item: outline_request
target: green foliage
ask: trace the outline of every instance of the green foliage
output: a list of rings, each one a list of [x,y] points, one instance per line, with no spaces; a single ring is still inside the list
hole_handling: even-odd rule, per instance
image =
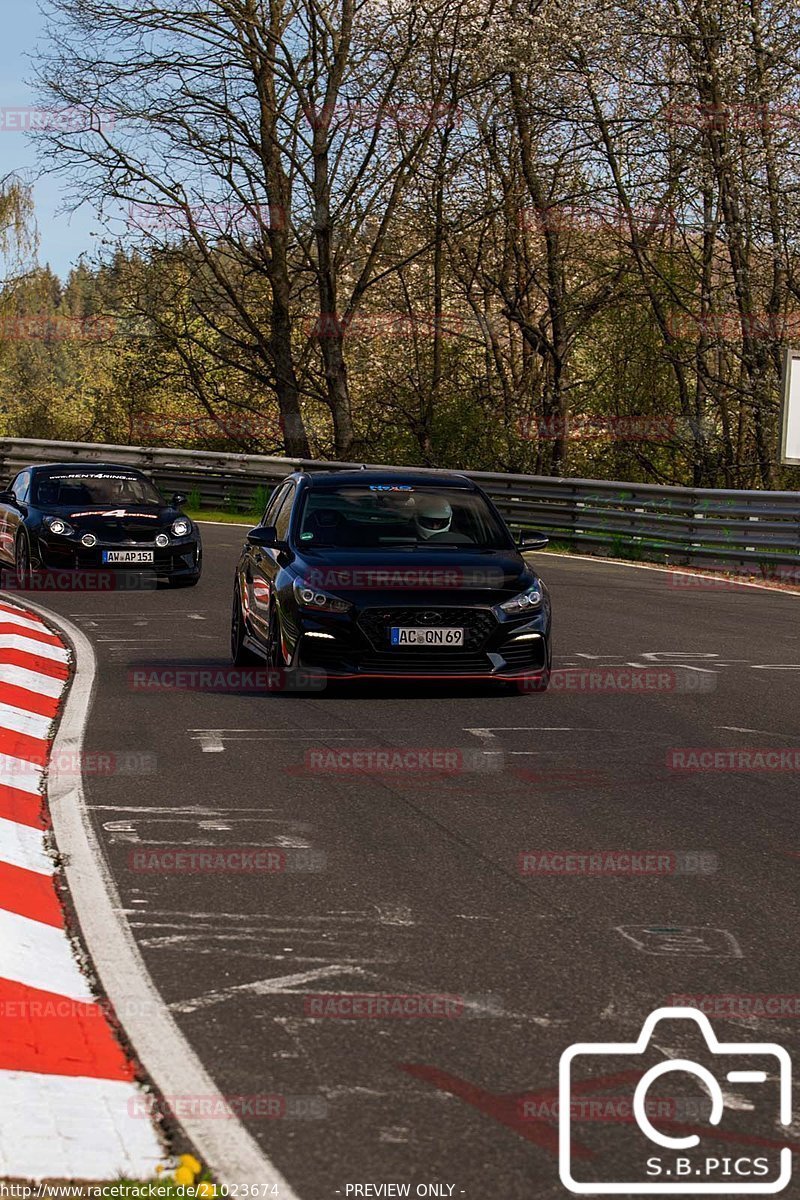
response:
[[[255,491],[252,502],[248,505],[247,510],[261,515],[265,510],[273,489],[263,485],[259,485]]]
[[[640,561],[652,559],[653,555],[642,542],[631,542],[629,535],[615,533],[610,540],[608,552],[608,556],[633,561]]]
[[[275,395],[261,385],[244,358],[239,365],[220,359],[211,333],[189,353],[177,334],[191,318],[195,280],[174,256],[118,254],[95,268],[81,263],[64,284],[45,267],[0,292],[0,436],[182,447],[194,450],[281,454],[283,445]],[[351,457],[360,461],[551,474],[552,432],[544,420],[539,380],[531,373],[527,393],[511,395],[503,388],[486,349],[483,328],[454,298],[448,304],[462,316],[437,330],[424,320],[408,322],[401,337],[365,320],[344,339],[357,448]],[[722,485],[722,445],[711,422],[701,461],[695,436],[682,414],[674,376],[664,356],[663,345],[644,298],[632,289],[605,306],[574,340],[571,364],[571,429],[561,473],[581,477]],[[318,391],[309,385],[303,413],[315,457],[333,457],[330,414]],[[413,295],[388,288],[382,302],[388,310],[418,304]],[[500,317],[498,327],[510,355],[518,334]],[[675,285],[677,266],[664,261],[664,288]],[[263,513],[270,490],[261,486],[251,507]],[[223,510],[234,516],[242,507],[229,497]],[[624,434],[638,423],[644,427],[643,437]],[[189,505],[198,510],[201,496],[193,492]],[[304,324],[297,314],[298,340]]]

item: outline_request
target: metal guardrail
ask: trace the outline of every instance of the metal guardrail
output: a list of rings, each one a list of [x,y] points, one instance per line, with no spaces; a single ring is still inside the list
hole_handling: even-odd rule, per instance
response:
[[[800,570],[800,492],[699,489],[611,481],[473,472],[463,472],[484,487],[510,524],[526,529],[541,529],[554,541],[624,557],[683,563],[695,561],[711,566],[792,564]],[[216,452],[20,439],[0,439],[0,476],[8,479],[26,465],[47,462],[110,462],[134,466],[147,472],[167,492],[180,491],[197,495],[203,507],[247,511],[265,503],[268,492],[282,477],[297,469],[337,471],[362,466],[358,463],[329,462]]]

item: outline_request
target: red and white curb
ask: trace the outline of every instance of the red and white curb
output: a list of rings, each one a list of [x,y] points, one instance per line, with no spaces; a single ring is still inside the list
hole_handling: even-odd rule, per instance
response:
[[[0,1178],[108,1180],[121,1176],[150,1179],[164,1154],[153,1123],[141,1114],[144,1108],[132,1065],[115,1036],[104,1007],[97,1003],[66,931],[63,911],[55,886],[56,865],[50,851],[50,822],[45,784],[52,745],[52,728],[70,678],[70,654],[64,642],[32,611],[0,601]]]
[[[27,600],[24,611],[0,598],[0,605],[15,618],[33,622],[32,635],[56,636],[57,647],[70,646],[72,678],[64,701],[47,773],[47,802],[70,901],[104,995],[122,1024],[138,1061],[170,1109],[175,1101],[181,1102],[181,1126],[186,1137],[217,1183],[228,1187],[232,1194],[246,1195],[244,1186],[287,1200],[299,1200],[288,1182],[232,1111],[220,1119],[228,1104],[182,1031],[151,978],[134,937],[84,792],[82,775],[70,765],[81,757],[98,671],[94,648],[84,632],[66,618]],[[141,1178],[153,1175],[154,1133],[147,1120],[129,1121],[115,1098],[109,1108],[117,1118],[115,1155],[121,1163],[135,1161],[139,1166],[118,1165],[115,1172]],[[85,1124],[81,1121],[72,1171],[60,1170],[55,1174],[88,1180],[93,1173],[109,1178],[108,1155],[98,1162],[91,1157],[102,1135],[112,1136],[111,1129],[96,1122],[89,1142]],[[71,1097],[59,1109],[60,1083],[82,1078],[108,1089],[120,1085],[135,1097],[131,1080],[96,1075],[69,1077],[54,1070],[48,1077],[51,1090],[40,1093],[41,1109],[58,1114],[66,1109],[70,1119],[78,1121],[81,1101]],[[53,1165],[43,1149],[51,1124],[29,1111],[24,1123],[36,1150],[36,1164],[26,1173],[32,1179],[53,1178]],[[65,688],[64,654],[48,660],[61,665],[41,672],[45,681],[39,688],[28,678],[26,694],[58,700]],[[7,677],[2,672],[21,664],[16,660],[8,664],[0,656],[0,688]],[[0,1132],[0,1178],[9,1171],[2,1157],[5,1143]],[[5,1097],[0,1094],[0,1130],[6,1120]],[[40,833],[40,851],[45,852],[41,823],[29,826]],[[27,644],[28,654],[44,656]],[[42,714],[52,720],[53,705]],[[58,1128],[68,1130],[67,1116]],[[141,1096],[135,1111],[141,1113]],[[18,687],[16,676],[8,681]]]

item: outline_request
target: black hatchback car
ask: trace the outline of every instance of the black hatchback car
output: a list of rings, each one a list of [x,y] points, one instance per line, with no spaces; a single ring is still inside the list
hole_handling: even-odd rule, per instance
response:
[[[199,529],[179,508],[185,497],[176,494],[168,502],[146,475],[135,469],[114,464],[72,463],[30,466],[19,472],[0,497],[0,556],[15,566],[17,578],[22,581],[30,572],[71,570],[92,571],[123,570],[149,573],[178,587],[197,584],[202,570],[202,551]]]
[[[466,678],[512,683],[524,680],[534,690],[544,690],[549,682],[551,659],[551,607],[548,591],[524,553],[547,544],[541,533],[516,542],[493,503],[473,481],[461,475],[431,472],[367,470],[292,474],[275,489],[260,525],[249,532],[237,568],[233,594],[231,636],[233,661],[240,666],[262,659],[271,667],[324,671],[328,679],[391,677]]]

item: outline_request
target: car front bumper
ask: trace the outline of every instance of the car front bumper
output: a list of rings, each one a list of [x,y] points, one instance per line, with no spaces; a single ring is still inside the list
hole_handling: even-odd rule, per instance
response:
[[[433,608],[382,606],[362,609],[343,618],[297,611],[283,622],[285,639],[292,648],[292,665],[325,671],[329,678],[362,678],[393,677],[446,679],[459,678],[512,682],[546,674],[550,663],[550,611],[504,620],[499,620],[491,606],[470,608],[439,605],[436,609],[438,621],[426,623],[465,628],[464,647],[392,647],[388,632],[392,625],[425,625],[421,615]]]
[[[49,539],[40,537],[38,541],[38,565],[46,570],[59,571],[142,573],[168,578],[194,577],[200,574],[202,559],[202,550],[200,540],[184,539],[172,542],[166,547],[157,547],[151,542],[115,542],[99,541],[94,547],[87,547],[69,538]],[[103,551],[130,551],[152,551],[153,563],[108,563],[103,561]]]

